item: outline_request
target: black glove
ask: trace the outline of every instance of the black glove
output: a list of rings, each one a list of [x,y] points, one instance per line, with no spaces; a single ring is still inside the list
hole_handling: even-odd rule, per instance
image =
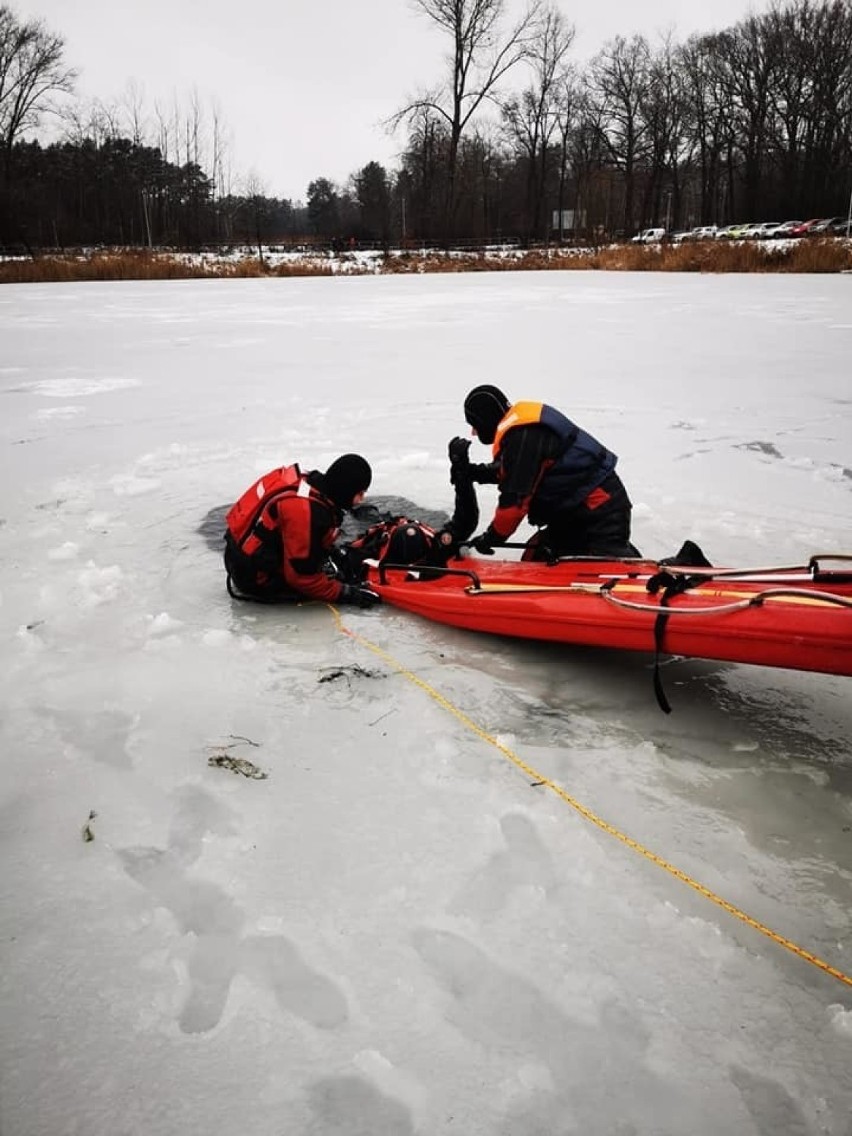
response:
[[[451,484],[455,485],[459,480],[468,479],[470,466],[469,457],[470,440],[455,436],[448,444],[448,454],[450,462],[450,478]]]
[[[330,570],[326,569],[327,574],[334,576],[342,583],[353,584],[360,584],[365,574],[362,557],[357,551],[344,546],[339,546],[331,549],[328,556]]]
[[[465,466],[469,465],[469,451],[471,444],[470,440],[459,437],[455,437],[448,443],[448,456],[452,467]]]
[[[381,602],[381,595],[367,587],[350,584],[344,584],[337,601],[340,604],[350,604],[365,608],[370,607]]]
[[[470,547],[474,549],[482,555],[490,556],[494,554],[494,546],[503,543],[502,538],[489,526],[484,532],[477,537],[474,537],[470,543]]]

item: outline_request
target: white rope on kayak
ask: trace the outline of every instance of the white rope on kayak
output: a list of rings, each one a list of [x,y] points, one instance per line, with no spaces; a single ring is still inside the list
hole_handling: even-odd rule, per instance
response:
[[[659,605],[628,600],[614,594],[614,588],[620,585],[620,579],[614,585],[610,582],[596,584],[576,582],[564,585],[497,583],[483,583],[479,587],[471,586],[464,590],[471,596],[502,595],[515,595],[526,592],[582,592],[603,597],[617,606],[645,612],[657,613],[660,609]],[[810,603],[824,603],[830,606],[852,607],[852,598],[812,589],[792,588],[774,588],[728,603],[708,606],[683,608],[665,607],[669,614],[707,614],[722,613],[739,610],[751,606],[759,606],[767,599],[805,599]],[[629,585],[632,590],[645,590],[635,585]]]
[[[573,585],[576,590],[593,592],[618,607],[656,614],[663,610],[668,616],[681,615],[705,615],[722,614],[752,607],[762,606],[766,600],[786,598],[803,598],[830,606],[839,606],[852,609],[852,598],[810,589],[776,588],[730,603],[697,607],[679,607],[656,605],[627,600],[613,594],[613,590],[606,585],[581,585]]]
[[[717,577],[721,578],[734,579],[769,575],[802,574],[811,581],[816,574],[834,575],[843,574],[831,569],[821,569],[820,564],[826,561],[843,562],[852,562],[852,554],[844,553],[819,553],[811,556],[807,565],[781,566],[767,566],[747,568],[720,568],[713,566],[674,565],[670,564],[658,565],[671,575],[680,576],[697,576],[709,579]]]

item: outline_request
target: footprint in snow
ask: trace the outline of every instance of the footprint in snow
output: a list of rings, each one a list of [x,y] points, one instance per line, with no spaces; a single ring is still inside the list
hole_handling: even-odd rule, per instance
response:
[[[206,1033],[215,1028],[222,1019],[234,977],[240,973],[256,984],[271,991],[280,1009],[321,1029],[334,1029],[348,1020],[347,1001],[335,984],[304,961],[296,946],[286,936],[245,934],[245,913],[220,885],[194,876],[190,871],[203,852],[203,842],[208,835],[231,836],[236,830],[233,813],[209,794],[193,786],[180,791],[166,849],[145,846],[122,849],[118,854],[127,874],[148,893],[153,906],[168,910],[182,935],[192,937],[186,966],[188,990],[177,1020],[180,1030],[188,1034]]]

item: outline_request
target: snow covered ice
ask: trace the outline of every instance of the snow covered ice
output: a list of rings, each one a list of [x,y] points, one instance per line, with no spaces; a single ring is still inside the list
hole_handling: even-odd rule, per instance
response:
[[[662,716],[651,693],[650,658],[495,639],[428,624],[391,608],[341,612],[345,634],[326,605],[270,610],[229,599],[215,535],[217,517],[261,471],[291,461],[318,468],[346,449],[364,453],[374,466],[373,500],[400,495],[430,514],[451,509],[445,443],[464,429],[462,398],[479,381],[554,403],[616,451],[634,506],[634,540],[644,553],[667,556],[692,537],[716,564],[803,563],[811,553],[852,552],[852,277],[557,273],[4,287],[0,292],[0,515],[2,707],[0,998],[3,1136],[184,1136],[191,1133],[291,1136],[850,1136],[852,1127],[852,988],[739,920],[579,813],[507,759],[507,750],[606,822],[792,943],[852,975],[852,706],[849,679],[678,659],[663,670],[674,714]],[[251,761],[257,778],[209,760]],[[495,500],[488,487],[479,492],[484,523]]]

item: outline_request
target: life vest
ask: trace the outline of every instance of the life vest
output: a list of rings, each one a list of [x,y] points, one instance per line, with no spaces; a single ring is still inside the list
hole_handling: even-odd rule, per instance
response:
[[[283,555],[278,523],[278,507],[284,499],[295,496],[319,500],[335,508],[319,491],[312,486],[297,464],[269,471],[255,482],[232,507],[226,516],[226,542],[231,553],[244,572],[249,566],[252,571],[271,576],[277,575],[282,569]],[[338,532],[335,528],[329,533],[328,544],[332,544]]]
[[[308,495],[310,490],[297,464],[271,471],[260,478],[239,498],[226,515],[227,532],[237,547],[247,555],[252,555],[263,540],[263,533],[255,533],[255,528],[264,516],[269,520],[269,507],[285,493],[297,493],[304,484],[302,495]]]
[[[506,435],[512,428],[540,424],[552,430],[562,441],[561,452],[552,465],[548,467],[536,491],[529,514],[530,521],[534,524],[540,523],[536,516],[543,510],[546,514],[554,508],[565,511],[579,506],[594,489],[598,487],[615,468],[617,456],[555,408],[541,402],[519,402],[512,406],[497,426],[492,450],[494,459],[499,460]]]

